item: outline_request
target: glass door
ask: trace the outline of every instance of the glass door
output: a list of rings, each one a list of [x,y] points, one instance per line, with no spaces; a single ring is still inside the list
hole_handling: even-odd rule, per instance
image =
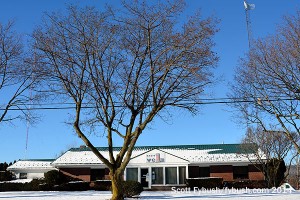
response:
[[[141,168],[141,183],[144,188],[149,188],[149,172],[148,168]]]

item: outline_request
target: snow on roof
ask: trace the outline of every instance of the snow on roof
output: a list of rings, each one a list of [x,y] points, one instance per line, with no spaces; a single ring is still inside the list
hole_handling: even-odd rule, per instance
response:
[[[53,166],[64,165],[72,165],[91,164],[102,164],[102,162],[96,156],[92,151],[86,151],[88,150],[81,151],[77,151],[79,150],[74,151],[71,149],[65,153],[60,157],[53,162],[52,164]],[[145,153],[147,151],[135,151],[132,153],[132,157],[134,157],[138,155],[139,154]],[[103,156],[107,158],[109,157],[108,152],[109,151],[99,151]],[[118,151],[114,151],[114,155],[118,155],[116,154],[120,152]]]
[[[183,145],[161,146],[136,146],[133,151],[131,157],[132,159],[148,153],[154,150],[159,150],[165,153],[170,154],[187,161],[190,163],[210,163],[217,162],[215,163],[230,162],[249,162],[249,155],[251,156],[253,152],[246,152],[242,150],[240,144],[218,144],[216,145]],[[79,148],[72,148],[52,163],[53,166],[72,165],[80,165],[99,164],[103,164],[88,147],[81,147]],[[98,147],[99,152],[105,157],[108,158],[108,147]],[[121,147],[114,147],[114,156],[120,151]],[[253,155],[251,159],[256,159]]]
[[[50,164],[55,160],[53,159],[31,159],[29,160],[20,160],[15,163],[7,168],[9,170],[27,169],[54,169],[52,165]]]

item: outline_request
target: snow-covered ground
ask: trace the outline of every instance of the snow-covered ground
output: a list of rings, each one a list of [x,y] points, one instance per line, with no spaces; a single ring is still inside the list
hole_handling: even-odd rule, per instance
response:
[[[300,191],[285,192],[283,191],[256,191],[252,190],[242,191],[218,190],[220,191],[184,191],[180,192],[168,191],[146,191],[142,193],[140,199],[154,200],[173,199],[179,200],[198,199],[205,200],[220,199],[253,200],[300,200]],[[110,199],[112,193],[105,191],[86,191],[82,192],[0,192],[0,200],[64,200],[101,200]]]

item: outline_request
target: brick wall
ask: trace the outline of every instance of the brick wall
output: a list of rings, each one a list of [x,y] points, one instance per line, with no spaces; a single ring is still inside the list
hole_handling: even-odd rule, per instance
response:
[[[264,180],[264,176],[262,172],[253,165],[248,165],[248,169],[249,177],[250,180]]]
[[[60,168],[60,171],[66,175],[71,177],[80,179],[84,181],[88,181],[87,182],[91,181],[91,173],[90,168]]]
[[[213,165],[211,166],[210,167],[210,177],[219,177],[223,178],[223,181],[233,181],[233,169],[232,165]]]

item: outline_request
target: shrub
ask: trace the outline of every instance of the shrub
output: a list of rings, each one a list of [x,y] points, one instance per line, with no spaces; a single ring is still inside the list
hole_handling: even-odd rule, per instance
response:
[[[212,178],[190,178],[186,179],[186,183],[189,188],[194,189],[195,187],[202,188],[222,188],[223,184],[223,178],[214,178],[210,177]]]
[[[58,185],[70,182],[77,181],[81,181],[83,180],[79,179],[68,176],[57,170],[51,170],[44,174],[44,180],[46,184],[53,185]]]
[[[90,189],[89,182],[78,181],[74,182],[64,183],[59,185],[55,185],[47,183],[46,184],[43,180],[37,179],[33,179],[31,182],[27,183],[18,183],[6,182],[0,183],[0,192],[9,191],[58,191],[86,191]]]
[[[131,198],[129,197],[132,197],[139,196],[142,191],[143,191],[143,187],[141,183],[136,181],[123,181],[122,184],[122,188],[125,199],[127,197]]]
[[[266,164],[266,166],[268,178],[267,178],[269,186],[272,187],[279,187],[282,183],[284,180],[285,176],[286,168],[284,160],[275,158],[271,158]]]
[[[0,192],[11,191],[22,191],[24,186],[23,185],[25,184],[21,183],[11,183],[3,182],[5,183],[0,183]]]
[[[44,179],[45,183],[51,185],[55,185],[59,184],[63,182],[61,173],[59,171],[55,170],[53,170],[46,172],[44,175]]]
[[[37,179],[33,179],[31,182],[27,183],[24,184],[24,191],[39,191],[40,189],[40,184],[44,183],[43,182],[43,180]]]
[[[1,192],[6,191],[39,191],[41,189],[40,186],[43,182],[42,181],[37,179],[33,179],[31,182],[27,183],[14,183],[8,182],[0,183],[0,190]]]
[[[53,190],[53,185],[51,185],[46,183],[42,183],[40,184],[39,185],[39,191],[53,191],[54,189]]]
[[[0,181],[8,181],[12,180],[12,173],[8,171],[0,171]]]
[[[89,184],[89,182],[77,181],[79,182],[75,182],[63,183],[64,184],[54,186],[53,189],[59,191],[86,191],[90,189]]]
[[[109,191],[111,188],[111,180],[98,180],[92,183],[94,184],[91,187],[91,189],[99,191]]]
[[[267,188],[267,182],[264,180],[242,180],[244,181],[239,181],[233,182],[231,183],[231,187],[236,188],[246,188],[246,187],[250,189],[257,188]]]

